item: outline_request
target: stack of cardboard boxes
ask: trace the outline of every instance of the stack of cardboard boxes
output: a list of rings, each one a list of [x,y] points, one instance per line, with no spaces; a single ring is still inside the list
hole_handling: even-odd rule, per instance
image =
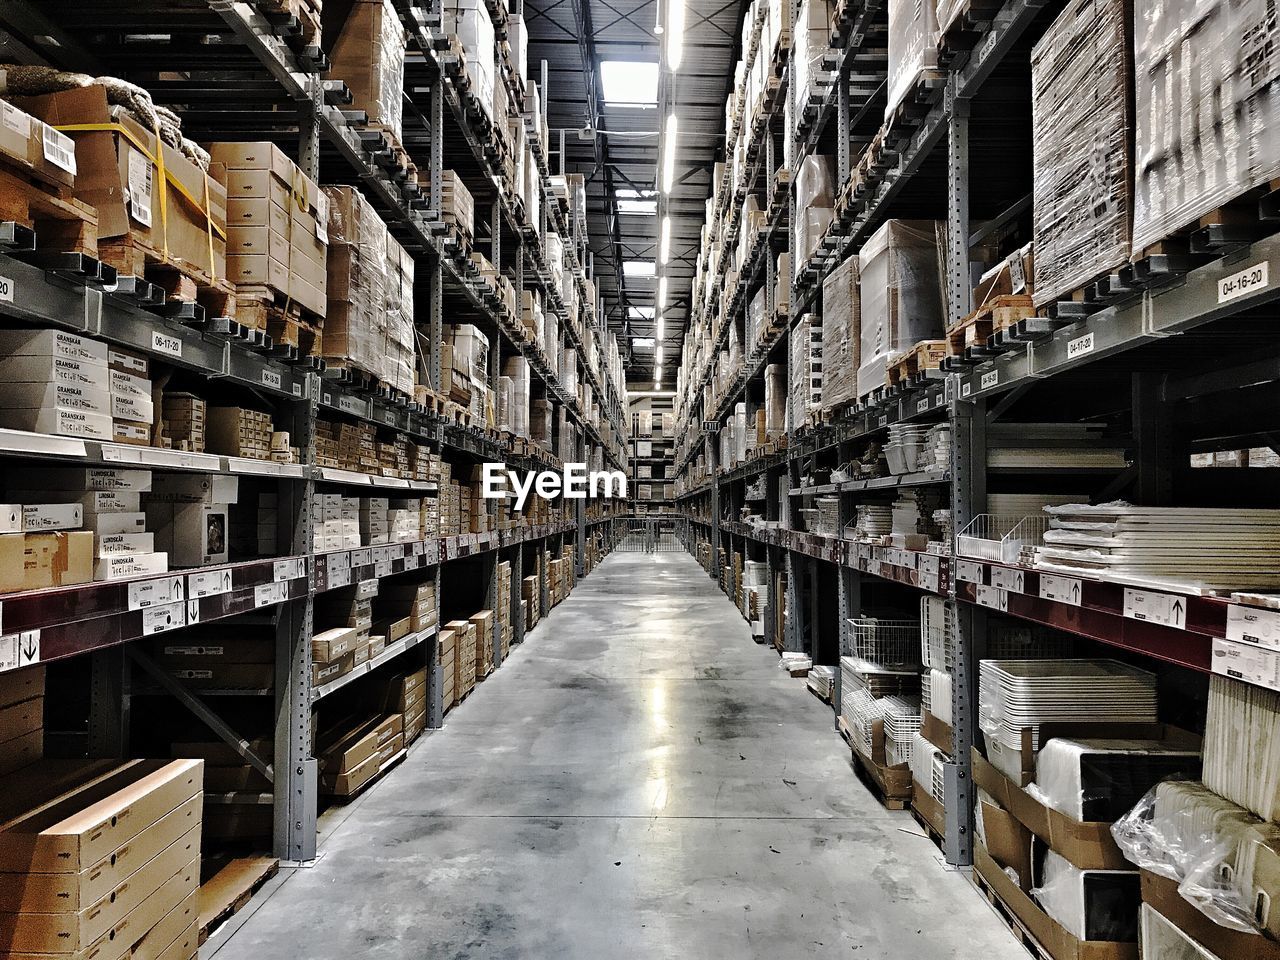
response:
[[[143,497],[147,528],[154,533],[156,551],[167,553],[170,564],[177,567],[194,567],[227,562],[229,557],[230,509],[239,499],[239,478],[232,475],[210,474],[155,474],[148,494]]]
[[[326,795],[343,798],[354,796],[376,776],[395,762],[404,749],[404,717],[402,713],[393,713],[350,724],[345,722],[318,740],[315,754],[320,762],[320,789]]]
[[[234,635],[224,627],[213,625],[168,633],[150,646],[151,657],[184,686],[198,690],[238,690],[255,691],[272,689],[274,680],[275,648],[274,637],[265,631],[257,631],[255,635]]]
[[[361,532],[360,502],[358,498],[343,496],[339,494],[329,494],[315,493],[311,502],[311,516],[313,527],[313,546],[316,553],[355,548],[362,545]]]
[[[426,668],[395,678],[390,685],[388,710],[397,712],[402,716],[403,740],[406,747],[413,743],[426,728],[427,691]]]
[[[512,582],[511,565],[509,561],[501,561],[498,565],[498,579],[496,603],[496,626],[502,659],[504,662],[510,649],[513,633],[511,618],[511,598]]]
[[[106,343],[59,330],[22,328],[0,331],[0,374],[6,382],[6,389],[0,399],[0,426],[11,429],[99,440],[112,440],[114,436],[112,412],[113,404],[108,385],[108,347]]]
[[[231,456],[266,460],[272,458],[274,433],[271,415],[261,411],[235,406],[210,406],[205,409],[204,436],[207,448],[211,452]]]
[[[23,785],[21,813],[0,824],[0,937],[8,956],[142,957],[189,960],[197,955],[203,799],[202,784],[203,764],[197,759],[165,761],[51,761],[31,767]]]
[[[437,645],[437,663],[441,676],[443,713],[449,711],[457,701],[457,685],[458,675],[456,650],[457,634],[453,629],[447,627],[440,630]]]
[[[380,653],[386,642],[385,634],[373,635],[373,598],[378,595],[379,581],[374,579],[362,581],[349,587],[329,592],[317,597],[314,610],[315,633],[313,641],[313,686],[318,686],[339,678]]]
[[[326,76],[344,82],[352,95],[352,108],[365,112],[369,125],[382,129],[399,146],[403,140],[402,128],[406,34],[396,9],[389,0],[355,0],[355,3],[332,5],[324,10],[326,33],[338,32],[329,55],[331,66]],[[330,10],[336,12],[349,11],[341,26],[331,23]]]
[[[0,674],[0,776],[8,776],[40,759],[43,755],[44,725],[45,668],[38,665]]]
[[[325,313],[327,280],[327,204],[319,188],[278,147],[266,142],[208,144],[213,175],[226,183],[228,236],[227,277],[237,285],[237,299],[296,305],[323,319]]]
[[[455,703],[460,702],[474,689],[477,681],[476,669],[477,663],[477,632],[474,624],[465,620],[454,620],[445,625],[447,629],[452,632],[454,640],[454,661],[455,665],[454,682]]]
[[[204,452],[206,441],[206,402],[201,398],[189,392],[167,391],[163,392],[161,429],[160,433],[162,444],[180,450],[192,452]]]
[[[484,679],[493,671],[494,665],[493,657],[495,637],[495,619],[493,610],[482,610],[468,619],[474,627],[476,640],[476,673],[477,679]]]

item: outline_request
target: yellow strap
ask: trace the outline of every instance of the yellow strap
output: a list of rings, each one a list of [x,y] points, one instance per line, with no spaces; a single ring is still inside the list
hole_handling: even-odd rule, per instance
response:
[[[56,125],[55,129],[64,132],[111,132],[121,134],[158,169],[162,186],[166,183],[208,220],[209,229],[221,239],[226,239],[226,231],[211,220],[211,209],[207,201],[209,175],[205,174],[205,186],[206,202],[202,205],[173,174],[166,170],[163,163],[162,149],[159,151],[161,155],[159,160],[146,145],[133,131],[119,123],[82,123],[76,124]]]
[[[157,117],[153,131],[156,141],[156,156],[154,162],[157,167],[157,185],[159,194],[161,217],[162,241],[162,252],[165,260],[170,260],[169,253],[167,231],[167,202],[168,198],[167,187],[168,174],[164,162],[163,144]]]
[[[213,231],[213,224],[211,216],[211,207],[209,195],[209,178],[206,174],[202,179],[207,240],[209,260],[209,271],[211,280],[216,283],[218,279],[216,272],[216,262],[214,254]]]

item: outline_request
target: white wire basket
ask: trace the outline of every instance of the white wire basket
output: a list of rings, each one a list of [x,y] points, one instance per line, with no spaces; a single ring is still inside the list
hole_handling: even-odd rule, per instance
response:
[[[1048,526],[1048,516],[1026,516],[979,514],[956,536],[956,554],[963,557],[1009,564],[1019,563],[1025,553],[1028,566],[1034,548],[1043,544],[1044,533]]]
[[[955,663],[955,643],[957,635],[957,613],[955,604],[940,597],[925,596],[921,598],[921,654],[923,666],[952,673]]]
[[[915,666],[919,664],[921,650],[920,633],[920,623],[915,620],[901,620],[865,617],[861,618],[847,618],[844,622],[844,634],[842,646],[842,655],[851,656],[877,664],[901,666]]]
[[[915,735],[920,732],[922,721],[918,703],[902,697],[890,696],[883,699],[886,762],[890,767],[911,762]]]

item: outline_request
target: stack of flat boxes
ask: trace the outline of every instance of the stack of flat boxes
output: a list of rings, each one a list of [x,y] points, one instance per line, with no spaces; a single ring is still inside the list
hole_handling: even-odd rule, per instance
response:
[[[402,717],[403,742],[406,747],[414,742],[425,730],[427,699],[426,669],[422,669],[410,674],[395,678],[389,687],[389,711],[399,712]]]
[[[333,365],[358,369],[379,378],[383,375],[382,345],[385,307],[387,296],[386,225],[357,188],[327,185],[323,190],[328,206],[328,229],[330,242],[327,265],[327,303],[323,341],[323,357]]]
[[[320,787],[323,794],[339,797],[353,797],[404,749],[403,713],[393,713],[356,722],[344,722],[318,741],[317,756],[320,761]]]
[[[342,676],[381,652],[386,641],[385,634],[373,635],[373,598],[378,594],[379,580],[365,580],[346,588],[324,594],[316,599],[314,610],[316,633],[313,642],[313,685],[318,686]],[[317,639],[329,645],[316,648]]]
[[[456,652],[457,635],[454,630],[447,627],[439,631],[437,647],[437,664],[440,670],[442,690],[442,711],[448,712],[456,702],[457,679]]]
[[[483,480],[482,465],[478,464],[472,467],[466,492],[469,503],[467,509],[470,521],[468,529],[473,533],[486,532],[495,529],[494,521],[495,517],[489,513],[489,505],[490,501],[483,496]]]
[[[315,449],[316,465],[321,467],[336,468],[340,467],[337,440],[332,430],[333,424],[318,420],[316,424]]]
[[[419,502],[419,520],[422,539],[427,540],[440,536],[441,525],[440,506],[440,497],[436,494],[429,494],[422,497]]]
[[[206,403],[202,398],[187,392],[165,392],[162,402],[162,434],[168,445],[175,449],[192,452],[204,452],[206,440]]]
[[[383,327],[382,350],[383,369],[381,378],[386,385],[411,398],[416,384],[416,336],[414,326],[414,258],[387,232],[385,243],[387,268],[386,296]]]
[[[313,494],[311,506],[311,516],[313,523],[313,544],[315,552],[323,552],[361,547],[360,501],[356,498],[333,494]]]
[[[272,450],[273,424],[270,414],[242,407],[224,406],[207,407],[204,433],[208,451],[231,456],[266,460],[271,458]]]
[[[482,610],[468,619],[475,629],[476,649],[476,661],[475,666],[477,679],[482,680],[492,672],[493,668],[494,635],[495,623],[494,614],[492,610]]]
[[[260,632],[258,636],[230,635],[230,631],[216,627],[201,627],[165,634],[150,645],[149,652],[170,676],[192,689],[243,690],[267,690],[273,686],[275,653],[273,637]]]
[[[526,619],[525,623],[526,631],[532,629],[539,621],[541,617],[541,601],[540,578],[536,575],[523,578],[521,586],[522,604],[525,610]]]
[[[0,825],[0,935],[8,957],[152,957],[161,960],[189,960],[197,955],[199,940],[200,849],[203,817],[202,764],[199,760],[86,761],[70,770],[66,762],[35,773],[23,788],[24,812]]]
[[[390,585],[381,590],[379,596],[393,603],[398,611],[407,607],[408,632],[419,633],[436,625],[438,619],[434,580],[415,583]]]
[[[338,459],[344,469],[365,473],[375,473],[378,465],[375,442],[375,429],[371,424],[334,424],[333,432],[338,444]]]
[[[149,360],[145,357],[113,346],[108,348],[108,370],[113,439],[117,442],[139,445],[150,445],[156,420],[150,375]]]
[[[442,174],[443,219],[445,223],[454,225],[469,243],[475,237],[474,210],[474,199],[455,171],[445,170]]]
[[[474,624],[464,620],[454,620],[445,625],[454,634],[455,673],[454,690],[457,703],[469,694],[476,684],[477,650],[477,632]]]
[[[439,529],[440,536],[452,536],[461,532],[461,498],[459,486],[455,481],[446,479],[440,482]]]
[[[8,776],[40,759],[43,755],[45,668],[38,665],[0,674],[0,738],[0,776]]]
[[[112,401],[109,388],[107,344],[70,333],[54,330],[15,329],[0,331],[0,373],[7,386],[0,400],[0,426],[20,430],[109,441],[113,439]]]
[[[215,143],[207,145],[212,159],[211,173],[225,177],[228,199],[228,234],[227,277],[239,287],[265,288],[277,297],[290,301],[321,317],[325,315],[327,279],[327,206],[319,189],[279,148],[269,143]]]
[[[498,565],[498,580],[496,606],[496,628],[499,632],[499,642],[502,658],[504,662],[509,651],[513,632],[511,620],[511,600],[512,578],[510,561],[501,561]]]

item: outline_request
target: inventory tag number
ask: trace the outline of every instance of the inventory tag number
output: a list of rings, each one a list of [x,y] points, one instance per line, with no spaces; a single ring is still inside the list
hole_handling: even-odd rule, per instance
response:
[[[7,277],[0,275],[0,301],[11,302],[14,300],[15,284],[13,280]]]
[[[273,389],[282,389],[282,378],[280,373],[270,370],[264,369],[261,373],[261,381],[263,385]]]
[[[1258,290],[1265,289],[1269,284],[1269,263],[1264,261],[1218,281],[1218,302],[1223,303],[1251,294]]]
[[[152,350],[171,356],[181,358],[182,354],[182,342],[180,338],[158,331],[152,330]]]

